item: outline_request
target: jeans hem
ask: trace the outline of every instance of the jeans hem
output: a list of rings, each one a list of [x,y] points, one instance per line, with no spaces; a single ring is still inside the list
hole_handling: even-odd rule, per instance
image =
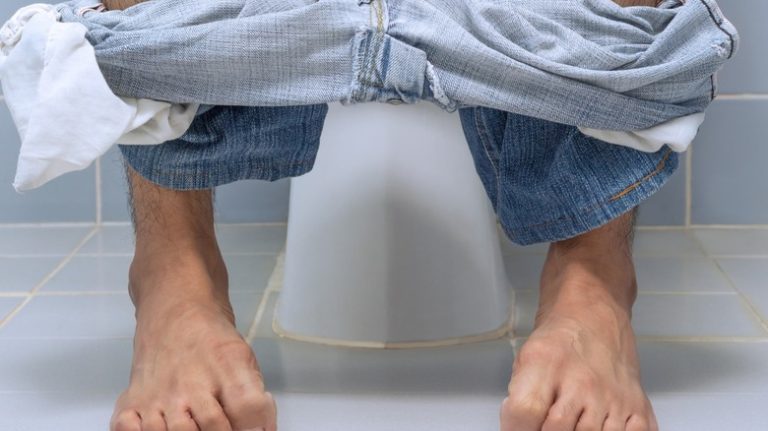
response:
[[[678,167],[676,160],[671,160],[673,151],[669,148],[654,171],[630,184],[619,192],[603,198],[597,204],[579,209],[575,213],[571,213],[542,222],[531,225],[516,227],[505,226],[502,220],[502,229],[511,241],[522,246],[531,245],[536,243],[555,242],[572,238],[593,230],[623,215],[657,192],[667,182]]]

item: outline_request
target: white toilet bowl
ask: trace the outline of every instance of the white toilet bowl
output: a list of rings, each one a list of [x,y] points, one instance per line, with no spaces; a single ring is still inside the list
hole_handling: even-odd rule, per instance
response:
[[[511,307],[494,214],[478,178],[456,113],[450,115],[428,102],[412,105],[365,104],[352,106],[332,105],[326,122],[314,171],[292,181],[284,280],[273,323],[275,331],[285,337],[327,344],[390,348],[452,344],[498,338],[508,330]]]

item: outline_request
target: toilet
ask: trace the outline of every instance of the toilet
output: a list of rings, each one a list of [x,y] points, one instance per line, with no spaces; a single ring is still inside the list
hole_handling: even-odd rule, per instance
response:
[[[331,345],[379,348],[405,348],[459,344],[503,337],[510,329],[512,306],[500,246],[495,215],[474,168],[457,113],[447,113],[429,102],[396,106],[376,103],[347,106],[336,104],[330,106],[315,167],[310,173],[292,180],[283,281],[272,324],[274,331],[285,338]]]

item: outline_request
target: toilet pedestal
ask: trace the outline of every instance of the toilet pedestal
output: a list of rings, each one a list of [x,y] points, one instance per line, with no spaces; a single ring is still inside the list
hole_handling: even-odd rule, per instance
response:
[[[327,344],[387,348],[398,348],[453,344],[497,338],[507,332],[511,307],[494,214],[474,168],[457,113],[450,114],[427,102],[414,105],[369,104],[350,106],[332,105],[325,126],[317,162],[312,172],[292,181],[284,280],[272,328],[284,337]]]

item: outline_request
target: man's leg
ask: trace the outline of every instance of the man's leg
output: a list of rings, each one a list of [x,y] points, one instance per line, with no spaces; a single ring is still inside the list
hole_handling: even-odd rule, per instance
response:
[[[539,309],[536,318],[535,328],[515,359],[508,397],[504,401],[501,415],[502,431],[654,431],[658,428],[652,408],[640,384],[640,374],[635,338],[630,322],[632,306],[636,297],[637,288],[631,253],[634,210],[597,229],[571,239],[551,244],[541,278]]]
[[[127,166],[136,239],[135,255],[130,268],[130,296],[136,308],[137,322],[130,385],[117,401],[110,427],[111,431],[237,431],[261,429],[276,430],[276,408],[270,393],[265,391],[258,363],[250,347],[235,329],[233,312],[228,297],[227,272],[215,238],[211,190],[179,191],[163,188],[143,178]]]

